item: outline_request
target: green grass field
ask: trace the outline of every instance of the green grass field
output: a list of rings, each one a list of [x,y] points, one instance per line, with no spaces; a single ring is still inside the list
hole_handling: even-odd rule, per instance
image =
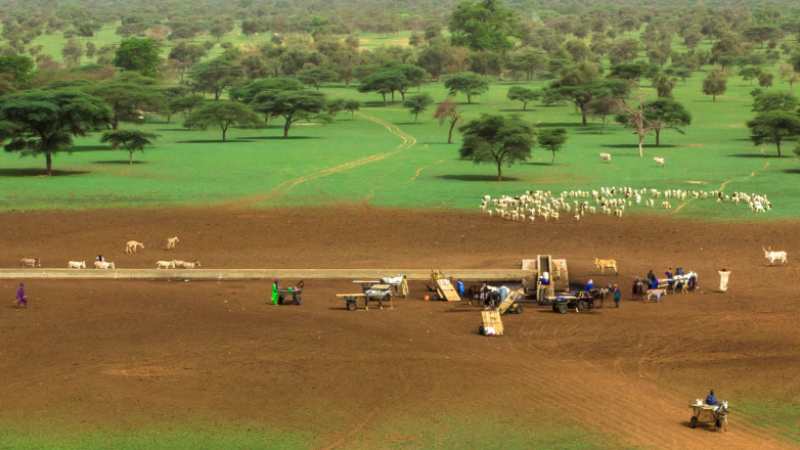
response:
[[[636,137],[616,124],[607,125],[603,135],[597,122],[581,128],[579,115],[572,106],[548,107],[534,105],[523,113],[520,104],[504,98],[510,83],[494,83],[488,93],[475,99],[472,105],[463,104],[465,122],[484,113],[521,114],[538,127],[563,126],[569,130],[570,139],[551,167],[550,153],[536,147],[531,161],[504,169],[505,182],[496,182],[495,168],[457,160],[460,136],[457,132],[454,145],[445,144],[447,129],[431,118],[432,111],[423,114],[417,126],[399,101],[384,108],[378,95],[367,95],[335,85],[323,89],[331,97],[357,98],[366,104],[354,120],[344,113],[332,124],[299,124],[293,127],[288,140],[280,139],[280,124],[275,120],[268,129],[236,129],[229,132],[230,142],[222,144],[219,130],[185,131],[178,116],[170,125],[161,117],[148,117],[143,125],[127,124],[160,134],[158,144],[133,158],[138,164],[127,166],[127,154],[99,146],[99,134],[79,141],[73,154],[57,154],[54,167],[60,174],[52,178],[30,176],[42,170],[44,161],[4,153],[0,157],[0,209],[141,207],[147,205],[222,203],[250,198],[260,206],[282,206],[361,202],[377,205],[422,208],[474,208],[482,195],[518,194],[529,189],[563,190],[619,185],[664,189],[717,189],[727,181],[726,189],[768,194],[775,208],[768,217],[791,217],[800,213],[797,186],[800,164],[794,156],[775,157],[775,146],[754,147],[743,124],[752,116],[749,92],[753,87],[737,77],[730,79],[728,92],[714,103],[700,92],[703,73],[698,74],[675,88],[674,95],[693,113],[693,122],[683,135],[668,130],[662,134],[662,147],[654,148],[654,137],[647,138],[644,158],[637,157]],[[751,218],[748,208],[694,201],[676,215],[715,218]],[[414,139],[391,155],[348,165],[361,159],[392,152],[405,142],[380,122],[391,124]],[[440,101],[447,97],[442,83],[431,83],[421,88]],[[657,168],[652,159],[655,155],[666,158],[666,168]],[[599,152],[612,153],[612,164],[600,162]],[[299,181],[268,195],[262,195],[291,180]],[[651,98],[656,93],[646,85],[639,90]],[[791,155],[792,142],[786,142],[783,153]],[[773,89],[788,89],[788,85],[777,85]]]

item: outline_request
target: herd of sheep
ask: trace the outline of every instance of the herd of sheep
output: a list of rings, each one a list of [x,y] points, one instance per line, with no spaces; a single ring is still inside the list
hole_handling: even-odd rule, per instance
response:
[[[716,199],[716,203],[729,202],[738,205],[743,204],[748,205],[753,212],[765,212],[773,208],[766,195],[751,194],[736,192],[732,195],[726,195],[723,191],[669,190],[661,191],[654,189],[636,189],[629,187],[603,187],[598,190],[586,191],[580,190],[562,191],[557,197],[550,191],[526,191],[522,196],[493,198],[488,194],[483,197],[480,208],[488,217],[517,221],[527,221],[534,222],[537,216],[547,221],[551,219],[559,220],[562,214],[572,215],[577,222],[585,215],[600,213],[622,217],[626,209],[642,205],[652,208],[656,207],[656,201],[660,201],[661,209],[669,210],[673,208],[672,201],[680,202],[689,199]]]
[[[201,267],[200,261],[193,261],[172,260],[168,261],[156,261],[156,269],[192,269]],[[144,243],[134,240],[126,242],[126,254],[138,253],[139,248],[144,250]],[[37,258],[24,258],[20,260],[20,267],[41,267],[41,259]],[[96,260],[93,265],[97,269],[116,269],[115,262],[107,262],[103,260]],[[86,261],[69,261],[67,265],[68,269],[87,269]],[[174,250],[179,240],[177,236],[167,239],[167,250]]]

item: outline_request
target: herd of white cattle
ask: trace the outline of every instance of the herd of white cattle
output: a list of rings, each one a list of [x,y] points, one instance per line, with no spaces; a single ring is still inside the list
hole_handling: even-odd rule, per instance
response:
[[[201,263],[197,260],[193,261],[171,260],[167,261],[156,261],[156,269],[193,269],[201,267]],[[139,241],[131,240],[126,243],[125,253],[128,254],[138,253],[139,249],[144,250],[144,243]],[[19,263],[20,267],[42,267],[41,259],[37,258],[22,258]],[[93,265],[97,269],[116,269],[115,262],[109,262],[96,260]],[[69,261],[67,265],[68,269],[87,269],[86,260],[83,261]],[[175,250],[180,239],[177,236],[167,239],[167,250]]]
[[[700,200],[715,199],[717,203],[732,203],[736,205],[748,205],[753,212],[761,213],[771,210],[772,206],[767,196],[753,193],[735,192],[731,195],[726,195],[723,191],[671,190],[662,191],[655,189],[623,187],[602,187],[598,190],[578,190],[564,191],[554,196],[551,191],[526,191],[523,195],[511,197],[506,195],[493,199],[489,194],[483,197],[480,208],[489,217],[515,221],[535,221],[537,216],[546,221],[550,219],[559,220],[562,214],[571,214],[576,222],[587,214],[599,213],[616,216],[621,218],[627,209],[639,206],[654,208],[659,201],[661,209],[669,210],[673,208],[673,202],[683,202],[694,199]]]

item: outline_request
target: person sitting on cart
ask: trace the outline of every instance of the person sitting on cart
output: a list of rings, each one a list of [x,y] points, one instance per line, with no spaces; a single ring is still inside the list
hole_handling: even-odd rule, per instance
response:
[[[710,390],[710,394],[706,397],[706,405],[713,406],[721,406],[721,404],[717,402],[714,393],[714,389]]]
[[[587,283],[584,290],[586,293],[590,293],[591,291],[594,287],[593,281],[591,278]]]

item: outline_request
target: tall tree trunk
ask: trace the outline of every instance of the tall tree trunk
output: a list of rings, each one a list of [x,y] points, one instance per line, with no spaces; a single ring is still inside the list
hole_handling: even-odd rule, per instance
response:
[[[395,103],[395,91],[392,91],[391,94],[391,99],[392,103]]]
[[[498,161],[497,163],[498,173],[498,181],[502,181],[502,173],[501,162]]]
[[[418,122],[418,114],[419,113],[415,114],[415,126]]]
[[[581,114],[582,118],[582,126],[587,126],[587,119],[586,112],[584,107],[580,107]]]
[[[228,129],[223,127],[222,130],[222,142],[227,142],[226,134],[227,130]]]
[[[386,95],[385,93],[381,94],[383,95],[383,100],[384,106],[388,106]]]
[[[285,123],[284,128],[284,139],[287,139],[288,137],[288,132],[291,125],[291,121],[287,120]]]
[[[129,154],[129,164],[132,165],[132,159],[133,151],[130,151]]]
[[[643,145],[644,135],[639,135],[639,141],[638,145],[639,151],[639,156],[642,157],[643,157]]]
[[[345,80],[346,84],[346,88],[349,88],[350,87],[350,83],[351,81],[349,78]]]
[[[120,121],[116,115],[115,115],[113,119],[113,122],[112,127],[114,131],[119,130]]]
[[[604,130],[605,122],[605,116],[602,116],[601,127],[600,134],[602,135]]]
[[[556,154],[555,150],[554,152],[553,150],[552,155],[551,165],[554,165]]]
[[[46,152],[46,156],[47,176],[52,176],[52,156],[50,152]]]
[[[778,157],[781,157],[780,139],[779,138],[776,142]]]
[[[401,95],[403,101],[405,101],[405,91],[401,91],[403,90],[399,91]]]
[[[528,102],[523,102],[523,111],[526,111],[527,103]]]
[[[471,104],[471,95],[468,94],[467,96],[468,98],[468,104]]]
[[[712,101],[715,102],[716,96],[716,94],[712,94]]]
[[[656,129],[655,131],[656,143],[656,147],[659,147],[660,145],[660,130]]]
[[[171,124],[171,118],[172,114],[170,113],[168,113],[167,116],[167,123],[168,125]]]
[[[449,131],[447,144],[452,144],[452,137],[454,128],[456,124],[456,121],[451,121],[451,125]]]

